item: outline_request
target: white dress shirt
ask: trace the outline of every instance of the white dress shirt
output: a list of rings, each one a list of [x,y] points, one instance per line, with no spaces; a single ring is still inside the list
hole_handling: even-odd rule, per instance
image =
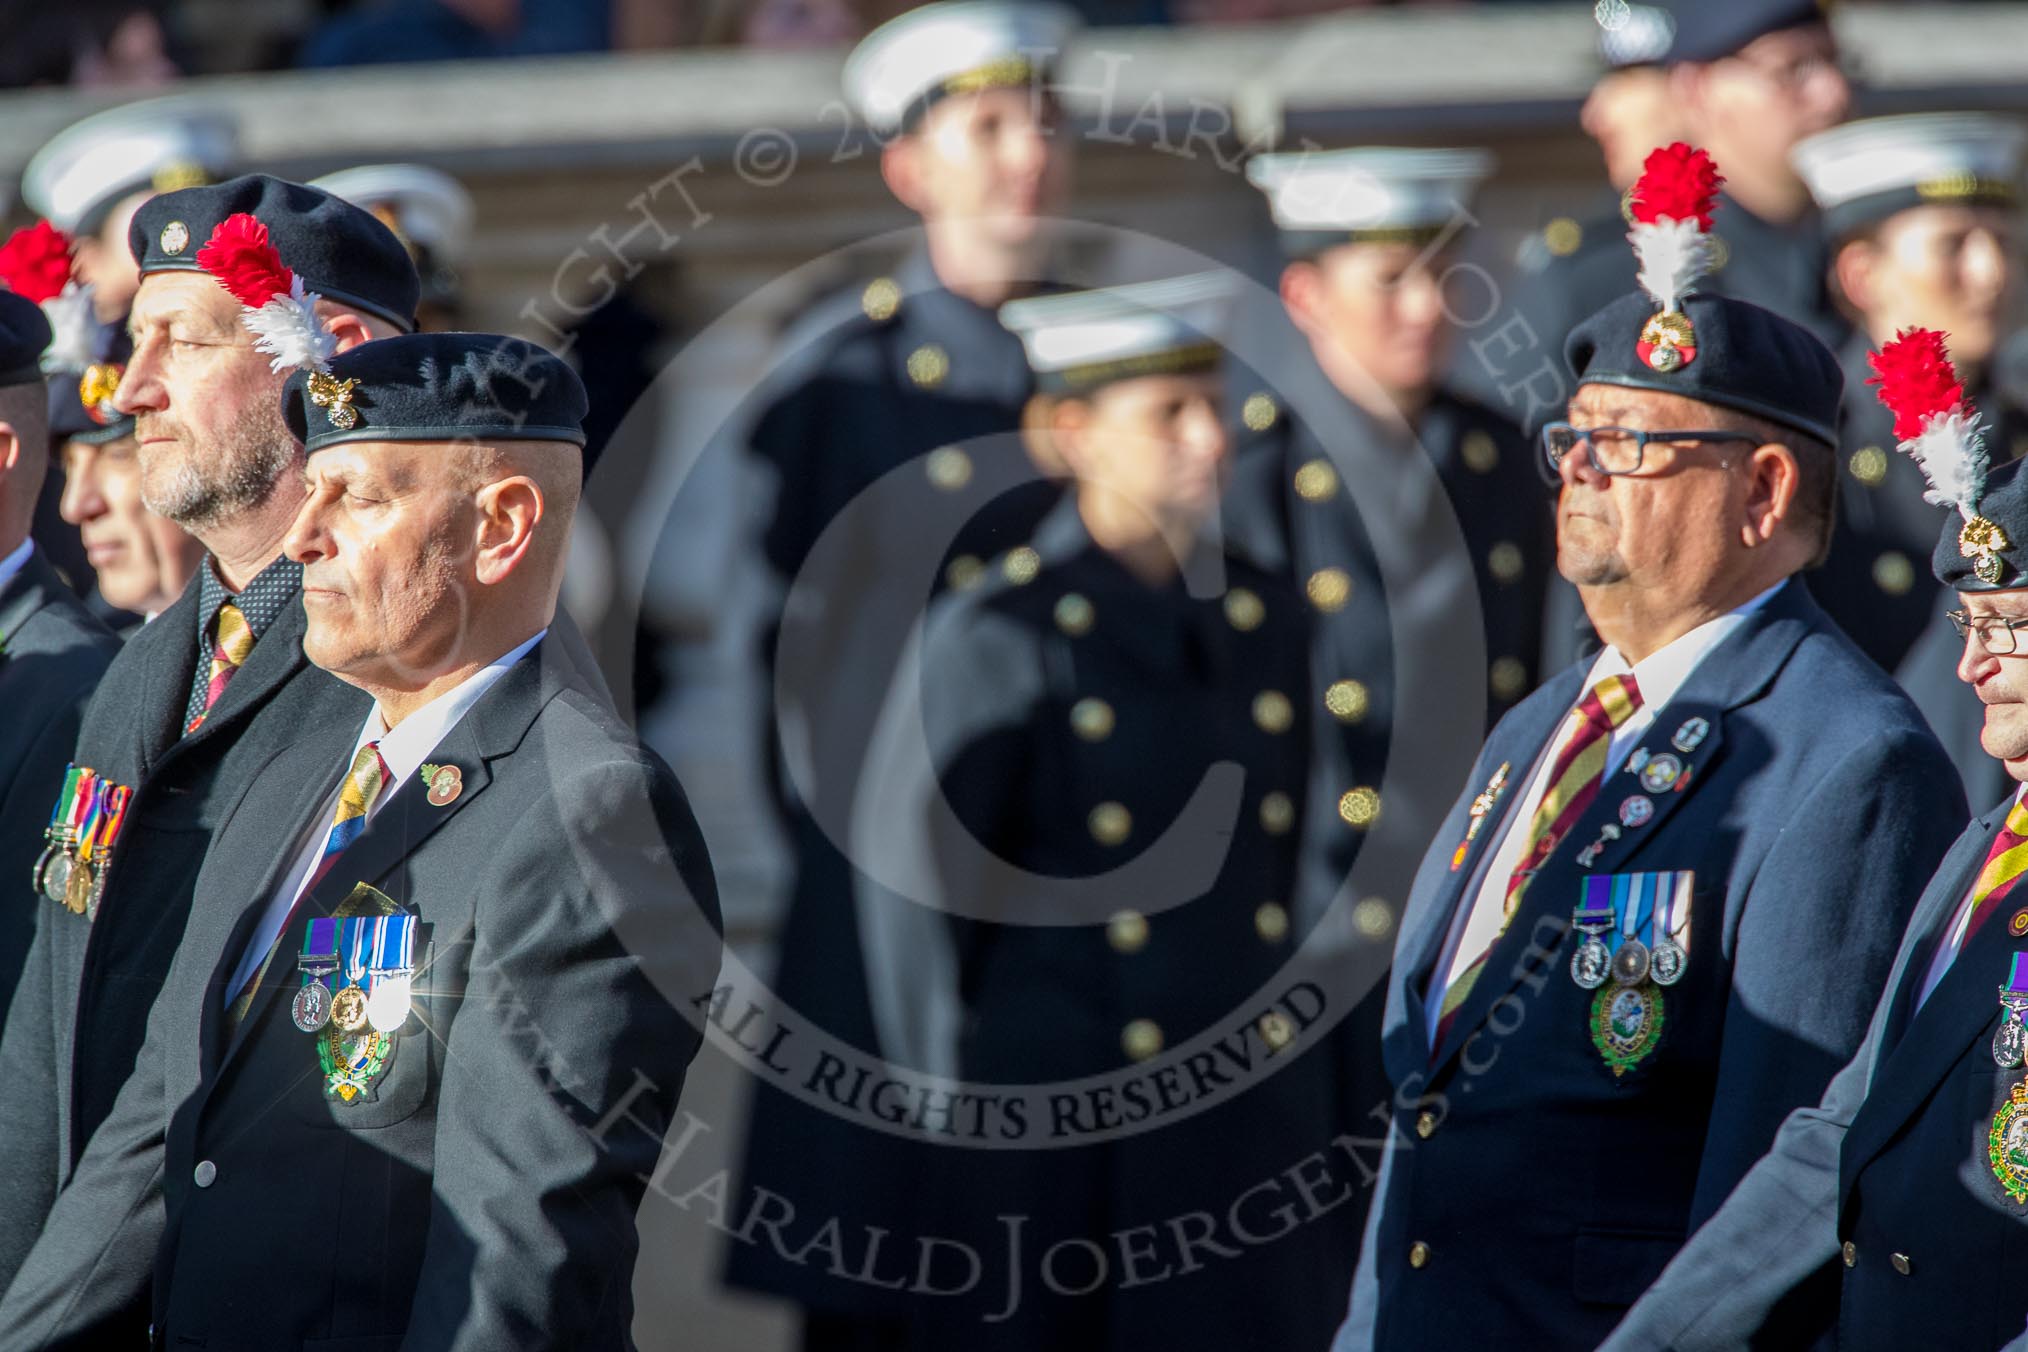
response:
[[[269,903],[225,989],[228,1006],[255,973],[279,937],[293,909],[322,858],[352,759],[370,742],[376,741],[388,774],[368,811],[368,821],[409,776],[414,774],[477,701],[546,635],[547,628],[420,708],[389,730],[378,702],[368,713],[343,773],[299,842],[297,859]]]
[[[1432,971],[1445,974],[1442,981],[1431,979],[1425,1005],[1432,1039],[1438,1026],[1444,993],[1457,976],[1496,940],[1504,923],[1507,885],[1528,844],[1533,816],[1548,791],[1550,771],[1570,729],[1571,719],[1567,711],[1527,772],[1527,791],[1506,813],[1497,842],[1486,853],[1464,895],[1475,898],[1454,920],[1446,957]],[[1616,648],[1606,647],[1595,660],[1582,685],[1579,701],[1607,677],[1632,674],[1641,693],[1641,704],[1611,733],[1601,782],[1612,774],[1653,724],[1657,710],[1668,705],[1703,659],[1785,584],[1776,584],[1732,611],[1698,626],[1631,666]]]
[[[24,542],[0,560],[0,586],[4,586],[24,566],[31,555],[34,547],[31,539]]]
[[[1972,883],[1968,888],[1949,931],[1933,957],[1910,1015],[1919,1010],[1947,972],[1962,948],[1973,912],[1973,898],[1979,880],[1976,873]],[[2028,789],[2017,789],[2009,809],[2009,816]],[[2004,818],[1999,829],[2003,832],[2006,828]],[[1983,861],[1978,874],[1984,874]]]

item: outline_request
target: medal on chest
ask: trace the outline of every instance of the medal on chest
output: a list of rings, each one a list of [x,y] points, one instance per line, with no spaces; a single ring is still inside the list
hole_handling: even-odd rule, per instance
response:
[[[1989,1162],[1996,1179],[2015,1202],[2028,1202],[2028,1077],[2014,1082],[2007,1099],[1996,1111],[1989,1132]],[[1992,1043],[1992,1057],[2003,1070],[2021,1066],[2024,1050],[2028,1050],[2028,1030],[2023,1029],[2023,1014],[2028,1008],[2028,952],[2017,952],[2012,956],[2008,981],[1997,991],[2003,1019]]]
[[[1596,991],[1588,1021],[1593,1046],[1617,1078],[1652,1054],[1661,1039],[1666,1012],[1663,990],[1681,981],[1688,963],[1689,915],[1695,874],[1683,870],[1586,878],[1572,921],[1582,938],[1571,958],[1571,980],[1582,989]]]
[[[301,982],[291,1010],[298,1029],[316,1036],[327,1098],[346,1104],[369,1100],[394,1055],[397,1031],[407,1022],[410,1007],[415,915],[401,914],[314,918],[307,928],[298,964]],[[327,975],[338,981],[335,993],[324,983]]]
[[[114,846],[123,827],[134,789],[110,781],[87,767],[72,765],[67,769],[65,781],[45,833],[46,845],[33,866],[31,885],[47,899],[87,918],[95,918]]]

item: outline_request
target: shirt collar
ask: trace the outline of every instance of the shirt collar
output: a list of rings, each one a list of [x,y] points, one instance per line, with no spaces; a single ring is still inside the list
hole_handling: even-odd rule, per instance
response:
[[[3,586],[15,576],[27,562],[33,551],[32,539],[24,542],[3,558],[0,558],[0,586]]]
[[[1642,706],[1653,711],[1669,704],[1700,662],[1786,584],[1786,578],[1731,611],[1694,628],[1630,667],[1617,647],[1607,646],[1594,662],[1584,688],[1588,690],[1607,677],[1632,673],[1640,691]]]
[[[533,649],[547,633],[546,628],[409,715],[393,729],[388,729],[378,702],[372,707],[355,742],[354,755],[367,743],[377,741],[380,755],[389,772],[376,801],[385,802],[399,785],[413,775],[462,718],[506,672]]]
[[[277,558],[234,595],[218,577],[214,560],[208,556],[200,572],[199,606],[197,610],[198,640],[201,647],[209,643],[218,611],[228,601],[233,602],[246,621],[254,640],[258,641],[300,591],[303,566],[285,557]]]

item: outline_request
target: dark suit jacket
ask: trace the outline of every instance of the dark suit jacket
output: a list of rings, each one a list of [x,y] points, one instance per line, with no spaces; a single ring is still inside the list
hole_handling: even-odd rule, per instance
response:
[[[298,598],[265,633],[200,730],[183,737],[181,724],[196,661],[197,578],[180,599],[131,638],[109,669],[83,719],[71,760],[137,790],[111,859],[95,921],[43,900],[33,902],[36,930],[15,1002],[0,1042],[0,1080],[15,1089],[0,1098],[0,1137],[9,1143],[10,1166],[0,1187],[0,1287],[12,1277],[84,1143],[109,1110],[142,1042],[149,1007],[159,991],[187,917],[192,884],[211,834],[255,767],[306,731],[359,726],[371,701],[307,663],[300,648],[305,618]],[[40,809],[5,819],[12,839],[41,838],[55,794]],[[0,886],[28,886],[25,872],[0,878]]]
[[[1584,670],[1566,671],[1501,723],[1417,878],[1400,931],[1383,1043],[1402,1148],[1389,1152],[1341,1348],[1592,1347],[1764,1152],[1789,1109],[1813,1102],[1859,1044],[1916,897],[1948,844],[1962,809],[1954,771],[1907,701],[1791,580],[1705,657],[1636,745],[1660,751],[1689,717],[1708,720],[1708,736],[1683,758],[1688,783],[1652,796],[1653,818],[1607,842],[1588,868],[1578,859],[1641,784],[1622,764],[1536,876],[1449,1033],[1433,1052],[1423,999],[1476,866],[1524,795],[1525,775],[1580,693]],[[1689,969],[1664,996],[1665,1021],[1657,1050],[1620,1078],[1605,1066],[1587,1031],[1592,997],[1568,976],[1573,910],[1585,877],[1672,868],[1695,871]],[[1473,797],[1504,761],[1516,776],[1455,872],[1449,866]]]
[[[1911,1012],[1941,938],[1949,932],[2010,806],[2004,803],[1971,822],[1938,869],[1918,906],[1864,1043],[1818,1104],[1792,1113],[1770,1150],[1615,1333],[1609,1348],[1727,1349],[1766,1345],[1765,1327],[1782,1310],[1838,1325],[1838,1346],[1855,1350],[1927,1347],[1980,1350],[2027,1342],[2028,1292],[2020,1280],[2025,1208],[2005,1194],[1987,1160],[1993,1116],[2024,1072],[1997,1068],[1989,1051],[2000,1013],[1995,991],[2007,978],[2012,954],[2028,946],[2011,924],[2023,897],[2002,896],[1997,912],[1970,938],[1920,1010]],[[1842,1276],[1837,1300],[1808,1300],[1807,1277],[1831,1263]]]
[[[40,831],[61,788],[84,707],[118,651],[120,642],[75,596],[38,552],[0,590],[0,704],[10,735],[0,740],[0,822],[11,824],[0,840],[0,885],[10,902],[0,909],[0,1018],[10,1006],[34,933],[38,900],[26,885],[44,843]]]
[[[462,793],[438,807],[417,774],[381,805],[333,870],[299,903],[245,1021],[234,1031],[224,1016],[225,986],[253,930],[346,767],[356,729],[322,729],[270,758],[237,793],[198,879],[189,930],[153,1012],[136,1072],[91,1143],[0,1311],[0,1344],[100,1346],[101,1320],[150,1283],[158,1345],[261,1349],[301,1346],[491,1348],[525,1345],[628,1347],[635,1212],[700,1035],[689,1002],[708,992],[718,965],[717,900],[701,837],[668,767],[639,746],[560,641],[550,639],[498,680],[429,756],[462,771]],[[424,968],[387,1072],[370,1101],[348,1105],[326,1099],[315,1043],[289,1017],[303,935],[311,916],[329,914],[363,881],[418,917]]]

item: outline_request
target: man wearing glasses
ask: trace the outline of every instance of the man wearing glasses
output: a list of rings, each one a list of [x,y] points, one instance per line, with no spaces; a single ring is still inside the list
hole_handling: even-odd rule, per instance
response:
[[[1700,1350],[1792,1345],[1763,1335],[1779,1314],[1836,1324],[1839,1348],[2028,1349],[2028,1286],[2021,1281],[2024,1203],[2028,1203],[2028,1083],[2022,1071],[2024,1012],[2028,1012],[2028,912],[2018,878],[2028,867],[2028,808],[2020,787],[2028,773],[2028,551],[2028,479],[2018,461],[1992,471],[1977,502],[1950,514],[1932,558],[1937,578],[1958,593],[1950,619],[1962,642],[1957,676],[1972,687],[1984,712],[1982,742],[2016,790],[1966,827],[1923,892],[1862,1046],[1817,1103],[1796,1111],[1723,1207],[1627,1316],[1608,1348]],[[1994,525],[2003,537],[1981,576],[1979,521]]]
[[[1646,296],[1626,296],[1579,325],[1563,349],[1577,392],[1542,444],[1559,482],[1557,557],[1605,646],[1597,658],[1555,676],[1499,723],[1417,875],[1398,934],[1382,1043],[1396,1120],[1339,1348],[1595,1347],[1764,1150],[1790,1108],[1813,1102],[1861,1040],[1911,907],[1964,810],[1953,768],[1906,698],[1830,623],[1794,575],[1823,553],[1830,528],[1840,376],[1833,354],[1801,326],[1746,302],[1693,293],[1660,313]],[[1658,323],[1687,341],[1666,358],[1656,353]]]

